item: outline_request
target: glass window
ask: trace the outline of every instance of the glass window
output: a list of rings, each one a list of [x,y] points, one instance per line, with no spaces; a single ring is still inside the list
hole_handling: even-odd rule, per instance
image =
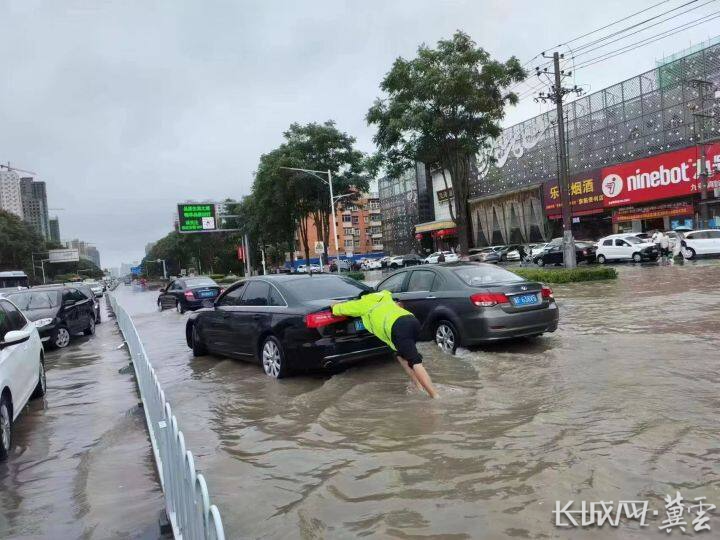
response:
[[[237,287],[228,289],[218,301],[218,306],[235,306],[240,305],[241,298],[244,291],[246,282],[241,282]]]
[[[525,281],[525,279],[513,273],[501,268],[495,267],[486,267],[468,266],[453,269],[453,272],[466,284],[470,286],[477,286],[498,283],[508,283]]]
[[[287,305],[284,299],[279,292],[274,286],[270,286],[269,306],[285,306]]]
[[[342,218],[343,222],[344,222],[348,223],[352,221],[352,216],[350,215],[343,215]]]
[[[394,293],[396,292],[400,292],[404,281],[407,274],[406,272],[401,272],[390,277],[380,284],[378,286],[378,290],[387,290]]]
[[[26,319],[18,309],[11,303],[7,301],[0,301],[0,304],[7,318],[6,325],[8,329],[5,331],[21,330],[27,323]]]
[[[301,302],[330,299],[348,299],[358,297],[361,292],[373,290],[368,287],[356,281],[341,277],[316,275],[312,277],[300,278],[284,282],[286,288]]]
[[[604,240],[602,244],[604,246],[611,246],[612,244],[612,240],[610,239],[606,240]]]
[[[435,279],[435,273],[428,270],[417,270],[412,272],[408,283],[407,292],[431,291],[434,279]]]
[[[73,288],[70,292],[69,298],[73,299],[76,303],[78,302],[82,302],[87,300],[87,298],[82,292],[77,289]]]
[[[707,236],[707,238],[712,239],[720,239],[720,231],[708,231],[705,233]]]
[[[621,239],[615,239],[615,246],[619,246],[620,247],[629,245]]]
[[[188,288],[207,287],[213,287],[217,286],[217,283],[211,279],[206,277],[199,277],[197,278],[190,278],[185,280],[185,283]]]
[[[9,330],[9,322],[7,313],[3,310],[2,303],[0,303],[0,341],[4,341],[5,335]]]
[[[40,292],[26,292],[9,295],[8,296],[21,310],[25,311],[37,309],[49,309],[56,308],[59,304],[59,295],[57,291],[44,291]]]
[[[268,297],[270,292],[270,288],[269,284],[263,281],[250,281],[247,286],[242,299],[242,306],[268,306]]]
[[[624,238],[625,241],[630,244],[639,244],[643,242],[643,241],[634,236],[629,236]]]
[[[357,225],[359,222],[359,216],[355,215],[353,215],[352,217],[351,215],[352,223],[352,224]]]

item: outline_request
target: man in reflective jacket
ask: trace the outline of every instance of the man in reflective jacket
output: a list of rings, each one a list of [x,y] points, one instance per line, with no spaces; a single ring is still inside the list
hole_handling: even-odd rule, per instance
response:
[[[379,292],[363,294],[359,299],[337,303],[332,306],[333,314],[339,316],[360,317],[366,329],[388,345],[396,352],[398,360],[403,368],[419,389],[424,389],[433,399],[439,396],[433,385],[429,375],[422,364],[422,357],[415,346],[420,334],[420,323],[411,313],[398,305],[393,299],[390,291],[385,290]]]

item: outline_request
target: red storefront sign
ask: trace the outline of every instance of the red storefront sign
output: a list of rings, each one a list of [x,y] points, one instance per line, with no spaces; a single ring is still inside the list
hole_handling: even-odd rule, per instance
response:
[[[694,206],[690,203],[682,202],[672,203],[648,206],[640,208],[623,208],[618,210],[612,217],[613,223],[634,221],[635,220],[645,220],[665,217],[690,216],[694,215]]]
[[[601,188],[605,207],[624,206],[637,203],[685,196],[700,193],[700,181],[697,175],[699,159],[699,149],[694,146],[684,149],[601,169],[602,175]],[[710,190],[717,184],[717,176],[714,172],[720,170],[720,143],[706,146],[706,166],[710,174],[708,181]]]
[[[600,170],[593,170],[581,175],[570,177],[569,184],[570,203],[572,210],[572,216],[578,216],[602,212],[603,206],[603,196],[600,183]],[[560,217],[562,213],[562,205],[561,196],[557,180],[544,183],[544,200],[545,210],[548,218],[553,219]]]

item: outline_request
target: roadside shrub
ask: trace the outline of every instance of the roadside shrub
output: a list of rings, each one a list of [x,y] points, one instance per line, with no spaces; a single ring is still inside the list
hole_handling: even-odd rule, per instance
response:
[[[614,268],[606,267],[583,267],[581,268],[569,269],[559,268],[561,269],[519,268],[512,268],[513,272],[529,280],[547,283],[565,283],[613,279],[617,279],[617,273]]]
[[[224,274],[211,274],[207,277],[209,277],[215,281],[217,282],[222,280],[226,277],[225,276]]]
[[[354,271],[350,271],[352,272],[344,272],[340,275],[353,279],[357,281],[362,281],[366,278],[364,272]]]

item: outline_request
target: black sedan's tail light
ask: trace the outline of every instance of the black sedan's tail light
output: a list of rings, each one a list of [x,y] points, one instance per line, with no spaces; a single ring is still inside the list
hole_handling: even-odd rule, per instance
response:
[[[184,292],[184,295],[187,300],[194,300],[195,297],[194,296],[193,291],[189,290]]]
[[[541,290],[542,298],[545,299],[554,299],[554,297],[552,289],[548,287],[544,286],[543,286]]]
[[[304,320],[307,328],[319,328],[347,320],[347,317],[333,315],[332,311],[328,310],[312,313],[311,313],[304,316]]]
[[[480,307],[491,307],[498,304],[504,304],[509,303],[509,300],[505,294],[501,293],[476,293],[471,296],[470,299],[473,304]]]

